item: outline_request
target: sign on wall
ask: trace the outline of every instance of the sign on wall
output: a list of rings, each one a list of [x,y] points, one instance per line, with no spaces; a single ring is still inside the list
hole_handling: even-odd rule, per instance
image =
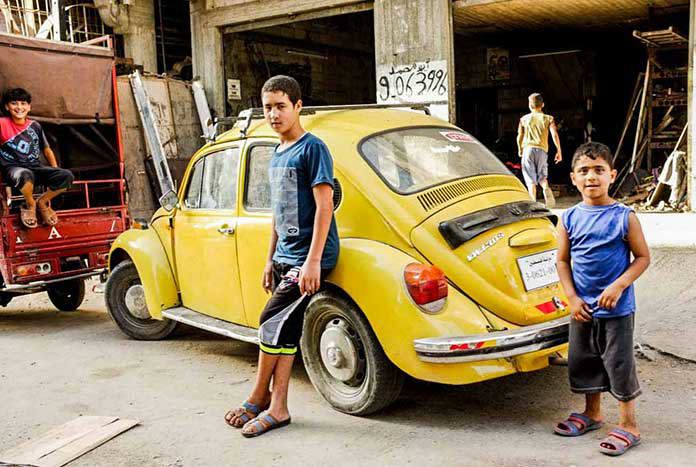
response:
[[[238,79],[227,79],[227,98],[229,101],[234,100],[241,100],[241,81]]]
[[[447,102],[449,95],[449,86],[448,65],[446,60],[437,60],[435,61],[416,62],[405,65],[377,65],[376,83],[377,103],[384,104],[419,103]],[[432,106],[431,111],[439,117],[447,120],[447,104]]]
[[[510,71],[509,50],[500,48],[487,48],[487,57],[488,79],[494,81],[510,80]]]

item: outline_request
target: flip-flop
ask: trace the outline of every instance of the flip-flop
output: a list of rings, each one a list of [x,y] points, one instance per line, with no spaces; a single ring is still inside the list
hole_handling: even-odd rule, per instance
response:
[[[38,223],[36,215],[36,208],[32,209],[28,208],[25,204],[20,207],[20,220],[23,225],[27,228],[32,229],[37,227]]]
[[[43,220],[47,225],[52,226],[56,225],[58,222],[58,217],[56,213],[49,205],[45,207],[38,207],[39,212]]]
[[[604,454],[611,456],[620,456],[633,447],[639,445],[641,441],[641,437],[624,430],[616,428],[608,433],[608,436],[601,441],[599,450]],[[618,441],[620,440],[626,443],[626,445]]]
[[[269,431],[289,425],[291,422],[291,418],[281,421],[279,421],[269,414],[263,413],[247,423],[242,431],[242,436],[249,438],[256,437],[266,433]],[[244,431],[248,427],[254,427],[256,431]]]
[[[576,413],[571,413],[566,420],[563,421],[556,424],[553,432],[561,436],[572,437],[580,436],[590,431],[598,429],[602,426],[602,422],[594,420],[582,414]],[[580,424],[579,428],[576,423]]]
[[[260,414],[263,409],[257,405],[247,401],[244,401],[239,408],[228,411],[225,415],[225,422],[230,426],[237,428],[241,428],[248,422]],[[242,421],[240,425],[233,424],[231,420],[238,420]],[[232,416],[228,419],[228,415]]]

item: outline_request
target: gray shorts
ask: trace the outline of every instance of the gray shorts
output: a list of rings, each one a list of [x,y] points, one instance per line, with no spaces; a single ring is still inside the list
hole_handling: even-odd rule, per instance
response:
[[[608,391],[619,401],[629,401],[642,394],[637,378],[633,347],[634,314],[628,316],[616,318],[596,318],[586,323],[570,320],[568,368],[571,390],[576,393],[595,393]]]
[[[536,185],[548,177],[548,154],[543,149],[534,147],[526,147],[523,151],[521,167],[522,165],[522,172],[526,185]]]

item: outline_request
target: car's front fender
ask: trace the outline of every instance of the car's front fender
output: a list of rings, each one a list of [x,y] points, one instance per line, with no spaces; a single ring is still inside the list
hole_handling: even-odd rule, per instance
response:
[[[112,245],[109,257],[109,270],[113,269],[119,262],[125,259],[132,260],[137,270],[144,288],[147,308],[152,318],[162,319],[162,310],[180,304],[178,289],[173,270],[160,239],[154,229],[137,230],[132,229],[124,232],[116,238]]]
[[[419,379],[452,384],[462,384],[501,376],[515,371],[514,366],[504,360],[444,365],[424,362],[419,359],[413,347],[414,340],[428,337],[465,335],[485,333],[489,324],[476,304],[466,296],[450,285],[446,305],[439,313],[429,314],[421,310],[412,300],[403,282],[403,269],[409,263],[422,261],[413,256],[386,244],[364,239],[341,239],[340,259],[337,266],[327,280],[347,293],[364,313],[388,358],[403,371]]]

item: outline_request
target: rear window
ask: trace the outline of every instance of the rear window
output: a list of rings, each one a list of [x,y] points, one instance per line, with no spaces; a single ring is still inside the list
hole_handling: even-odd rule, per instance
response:
[[[407,128],[378,134],[363,140],[359,148],[361,154],[382,179],[395,191],[401,194],[411,194],[433,186],[457,179],[486,174],[511,174],[499,159],[469,134],[459,129],[427,127],[429,128]]]

